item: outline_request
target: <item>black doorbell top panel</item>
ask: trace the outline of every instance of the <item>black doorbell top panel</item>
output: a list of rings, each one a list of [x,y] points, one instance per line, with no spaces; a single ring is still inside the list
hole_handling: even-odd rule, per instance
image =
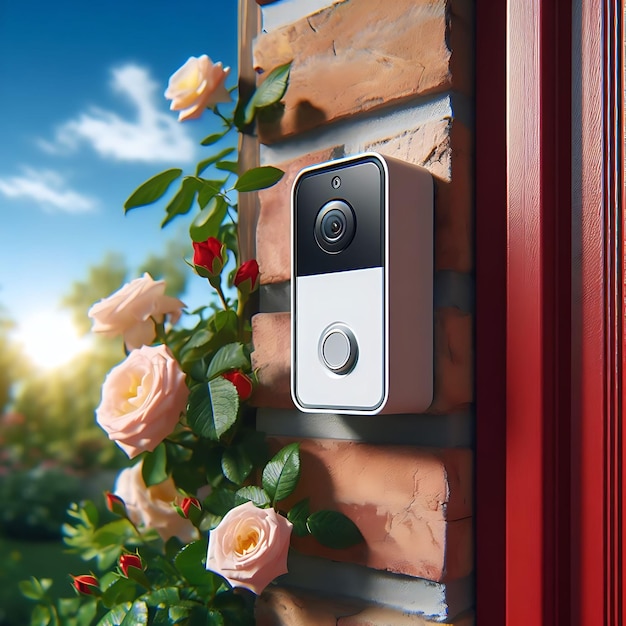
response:
[[[297,182],[294,190],[295,204],[297,208],[295,215],[294,265],[297,277],[384,266],[385,219],[384,208],[384,174],[380,162],[368,155],[348,167],[330,167],[304,174]]]

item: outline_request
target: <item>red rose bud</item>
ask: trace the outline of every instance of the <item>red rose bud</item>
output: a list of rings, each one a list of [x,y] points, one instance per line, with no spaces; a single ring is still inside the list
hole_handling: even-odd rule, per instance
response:
[[[72,576],[73,580],[73,585],[77,591],[85,595],[93,595],[95,591],[99,591],[99,583],[97,579],[93,576],[89,575],[80,575],[78,576]]]
[[[240,371],[236,370],[222,374],[223,378],[231,382],[236,388],[239,398],[243,401],[247,400],[250,396],[252,394],[253,386],[251,379]]]
[[[182,511],[185,518],[189,518],[190,512],[191,507],[195,507],[199,512],[202,509],[201,504],[197,498],[189,497],[185,497],[182,501],[180,507]]]
[[[257,262],[254,258],[242,264],[237,271],[234,280],[234,284],[242,294],[244,297],[255,291],[257,289],[259,281],[259,267]]]
[[[124,501],[118,496],[112,493],[107,491],[105,494],[106,505],[108,510],[117,515],[121,517],[127,517],[126,507]]]
[[[132,567],[142,571],[143,565],[140,557],[136,554],[122,554],[119,559],[119,566],[125,576],[128,577],[129,575],[129,568]]]
[[[211,237],[204,242],[193,242],[194,253],[193,258],[193,263],[198,273],[205,278],[214,278],[220,275],[227,258],[226,246],[216,238]]]

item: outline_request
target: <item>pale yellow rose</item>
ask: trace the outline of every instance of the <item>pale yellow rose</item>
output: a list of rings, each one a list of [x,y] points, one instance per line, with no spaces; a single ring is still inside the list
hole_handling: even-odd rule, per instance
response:
[[[190,521],[181,517],[172,504],[182,499],[171,477],[157,485],[146,487],[142,477],[141,468],[143,464],[139,463],[132,467],[122,470],[117,478],[113,493],[118,496],[124,501],[129,517],[136,526],[154,529],[164,541],[174,536],[187,543],[199,538],[199,533]]]
[[[207,55],[203,55],[198,58],[192,57],[170,77],[164,96],[171,101],[170,110],[179,111],[178,121],[199,118],[207,107],[222,102],[230,102],[231,98],[224,84],[231,68],[223,68],[221,61],[214,64]]]
[[[260,509],[250,501],[229,511],[216,528],[210,532],[206,568],[221,575],[234,587],[246,588],[259,595],[268,584],[277,577],[287,572],[287,558],[292,528],[292,524],[284,517],[276,513],[274,509]]]
[[[124,341],[128,350],[151,344],[156,338],[155,321],[162,324],[165,315],[168,315],[169,323],[175,324],[181,316],[181,310],[186,305],[178,299],[165,295],[165,281],[156,281],[146,272],[142,277],[133,280],[106,298],[93,305],[88,312],[88,316],[94,320],[92,331],[107,336],[123,335]]]
[[[157,346],[147,346],[131,351],[127,358],[109,372],[102,387],[102,400],[96,411],[97,422],[131,459],[144,451],[151,451],[169,435],[173,432],[186,405],[188,392],[184,373],[165,344]]]

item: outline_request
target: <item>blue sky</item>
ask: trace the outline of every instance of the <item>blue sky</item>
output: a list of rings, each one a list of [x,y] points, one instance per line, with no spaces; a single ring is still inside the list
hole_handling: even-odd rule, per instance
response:
[[[212,115],[180,124],[163,95],[169,76],[191,56],[206,54],[232,68],[227,87],[236,84],[237,62],[237,0],[189,0],[183,4],[172,0],[136,0],[103,2],[39,1],[1,3],[0,12],[0,303],[17,322],[34,311],[54,308],[73,280],[85,278],[88,267],[100,262],[107,251],[122,252],[132,270],[152,252],[159,253],[177,228],[186,230],[186,223],[159,230],[164,205],[136,209],[124,217],[122,204],[134,188],[150,176],[172,166],[188,170],[203,156],[198,141],[218,128]],[[196,289],[206,288],[191,280]]]

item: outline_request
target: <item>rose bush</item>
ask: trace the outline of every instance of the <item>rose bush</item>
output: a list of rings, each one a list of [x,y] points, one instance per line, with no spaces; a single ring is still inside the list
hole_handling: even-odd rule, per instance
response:
[[[98,423],[117,444],[132,458],[144,451],[152,451],[166,437],[172,433],[185,407],[189,391],[185,383],[185,374],[166,345],[147,346],[131,351],[127,358],[114,368],[105,379],[102,390],[102,400],[96,411],[96,419]]]
[[[151,344],[155,339],[156,335],[155,323],[162,324],[166,315],[172,325],[179,320],[184,303],[175,298],[165,295],[165,281],[156,281],[146,272],[142,277],[133,280],[108,297],[93,305],[88,312],[88,316],[93,319],[92,331],[107,336],[115,336],[122,335],[128,350]]]
[[[287,519],[276,513],[274,509],[260,509],[250,501],[229,511],[215,529],[210,532],[206,568],[223,576],[234,587],[244,587],[259,595],[267,585],[278,576],[287,573],[287,558],[291,534],[293,526]]]
[[[142,476],[142,465],[140,463],[123,470],[118,476],[114,489],[114,494],[122,499],[126,506],[128,516],[135,525],[155,530],[164,541],[174,536],[185,542],[190,542],[199,537],[198,531],[189,520],[182,518],[172,505],[178,500],[183,500],[171,477],[158,484],[147,487]]]
[[[171,101],[170,110],[179,111],[178,121],[199,118],[207,106],[219,103],[229,102],[231,98],[224,84],[231,68],[223,68],[221,61],[214,64],[206,54],[199,57],[190,57],[184,65],[171,76],[164,96]]]
[[[183,302],[166,296],[164,283],[145,275],[90,308],[94,331],[109,335],[122,334],[130,353],[105,379],[95,419],[131,459],[141,455],[135,464],[119,473],[112,493],[105,493],[108,519],[101,520],[97,507],[88,502],[72,505],[67,513],[72,521],[63,527],[66,545],[86,561],[93,561],[101,574],[73,578],[80,597],[52,602],[46,592],[51,581],[23,581],[22,591],[39,602],[36,623],[57,624],[191,624],[254,624],[254,602],[244,588],[257,595],[278,576],[285,573],[291,534],[311,535],[329,547],[347,547],[363,539],[350,519],[335,511],[310,511],[307,497],[285,511],[286,503],[296,488],[300,474],[299,443],[288,444],[271,458],[264,434],[255,430],[250,407],[245,405],[257,381],[251,363],[250,294],[259,287],[259,268],[255,259],[242,261],[236,222],[238,192],[250,192],[273,185],[284,173],[267,165],[238,174],[240,163],[225,158],[235,150],[230,146],[201,161],[188,176],[176,167],[159,173],[138,187],[124,203],[125,211],[160,200],[178,178],[180,185],[166,205],[163,226],[197,208],[188,228],[194,249],[191,267],[211,285],[212,301],[190,313],[185,311],[185,324],[177,325]],[[289,63],[271,71],[251,97],[239,101],[229,117],[217,111],[217,103],[230,99],[223,83],[229,71],[205,57],[192,58],[171,77],[166,94],[181,120],[197,117],[209,106],[223,123],[222,131],[209,135],[201,142],[204,147],[220,141],[233,129],[249,133],[257,111],[277,105],[287,87]]]

